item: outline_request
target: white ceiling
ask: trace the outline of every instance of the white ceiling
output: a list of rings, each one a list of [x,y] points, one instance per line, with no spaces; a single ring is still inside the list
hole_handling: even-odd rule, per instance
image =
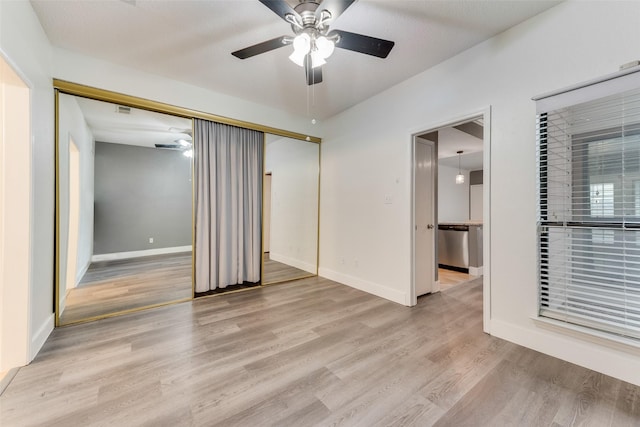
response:
[[[118,105],[74,96],[96,141],[148,147],[155,147],[155,144],[174,144],[176,140],[183,139],[191,142],[191,120],[178,117],[135,108],[131,108],[129,114],[118,113]]]
[[[408,0],[359,0],[337,18],[331,27],[395,41],[395,46],[386,60],[344,50],[337,49],[323,69],[324,82],[310,88],[306,85],[303,70],[287,59],[292,47],[285,47],[244,60],[233,57],[230,52],[279,36],[291,34],[290,26],[257,0],[98,0],[92,1],[70,0],[31,0],[32,4],[51,43],[58,47],[234,96],[293,113],[319,119],[330,117],[503,31],[555,5],[560,1],[528,0]]]
[[[457,151],[462,150],[463,152],[460,156],[460,168],[466,170],[479,170],[483,168],[483,140],[451,127],[438,129],[438,164],[458,168],[458,158]]]

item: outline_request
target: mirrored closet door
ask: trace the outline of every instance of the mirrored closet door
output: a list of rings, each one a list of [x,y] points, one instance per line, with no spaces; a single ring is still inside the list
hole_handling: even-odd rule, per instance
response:
[[[316,275],[318,270],[318,227],[320,143],[289,138],[265,133],[265,158],[263,194],[263,284],[278,283]]]
[[[66,94],[58,93],[57,140],[57,312],[59,325],[81,322],[189,299],[193,297],[192,270],[192,206],[192,120],[184,118]]]

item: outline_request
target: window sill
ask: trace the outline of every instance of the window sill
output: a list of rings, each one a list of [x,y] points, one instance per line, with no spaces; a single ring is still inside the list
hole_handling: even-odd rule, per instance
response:
[[[636,355],[640,355],[640,340],[638,340],[600,331],[585,327],[564,322],[549,318],[537,316],[530,317],[537,326],[556,332],[562,333],[577,338],[586,340],[596,344],[606,346],[610,348],[627,352]]]

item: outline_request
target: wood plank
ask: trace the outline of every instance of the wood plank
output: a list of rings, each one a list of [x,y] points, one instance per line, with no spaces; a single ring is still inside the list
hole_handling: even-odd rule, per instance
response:
[[[288,426],[325,425],[358,426],[491,426],[565,425],[640,426],[640,388],[482,333],[482,279],[477,279],[419,299],[417,307],[404,307],[328,280],[315,277],[285,284],[187,302],[55,330],[31,365],[21,368],[0,398],[0,424],[9,426],[56,425]]]
[[[192,259],[191,252],[160,255],[145,257],[92,263],[79,285],[68,292],[65,309],[60,318],[61,324],[69,324],[100,316],[182,300],[192,296]]]

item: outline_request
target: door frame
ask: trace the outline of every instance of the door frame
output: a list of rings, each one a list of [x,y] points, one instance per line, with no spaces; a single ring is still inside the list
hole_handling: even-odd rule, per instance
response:
[[[456,126],[467,122],[479,119],[483,119],[483,246],[483,329],[484,333],[490,333],[491,324],[491,105],[478,110],[447,120],[423,126],[410,133],[410,154],[411,186],[410,193],[411,197],[410,216],[410,251],[411,255],[410,280],[410,301],[412,306],[417,304],[415,280],[415,200],[414,196],[415,188],[413,177],[415,173],[414,167],[415,157],[414,142],[416,137],[444,128]],[[434,256],[437,256],[435,251],[436,247],[434,236]],[[437,178],[432,184],[437,187]]]
[[[4,93],[4,88],[0,89],[0,103],[13,102],[20,103],[19,111],[26,120],[17,123],[0,118],[0,132],[3,132],[0,153],[0,196],[3,200],[0,207],[0,248],[0,383],[3,379],[2,372],[10,377],[16,372],[14,368],[28,364],[32,360],[44,341],[39,337],[33,337],[31,313],[32,262],[33,198],[31,173],[32,167],[33,84],[4,51],[0,49],[1,68],[6,67],[9,74],[8,79],[15,79],[13,87],[18,88],[9,95]],[[20,138],[9,145],[4,139],[7,128],[20,134]],[[12,248],[11,254],[6,251],[10,240]],[[5,233],[7,226],[11,229],[10,237]],[[13,214],[9,215],[7,206],[11,206]],[[0,85],[5,85],[4,74]],[[48,336],[48,332],[41,336]]]

